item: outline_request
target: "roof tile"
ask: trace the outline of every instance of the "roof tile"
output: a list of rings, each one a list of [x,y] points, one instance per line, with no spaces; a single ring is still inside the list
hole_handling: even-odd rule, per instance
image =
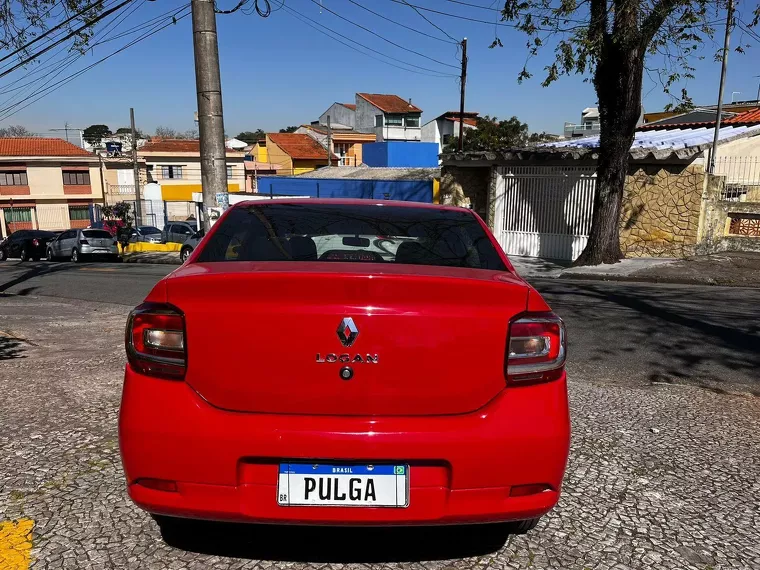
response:
[[[0,138],[0,156],[48,156],[52,157],[69,156],[88,156],[92,158],[93,154],[73,144],[62,139],[56,138],[28,137],[30,138]]]
[[[269,139],[294,159],[326,159],[326,149],[315,140],[307,134],[290,133],[268,133]]]
[[[396,95],[390,94],[380,94],[358,93],[356,94],[386,113],[422,113],[423,110],[413,105],[408,101]]]

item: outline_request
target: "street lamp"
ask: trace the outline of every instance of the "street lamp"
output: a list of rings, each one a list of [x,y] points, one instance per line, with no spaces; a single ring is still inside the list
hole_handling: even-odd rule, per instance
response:
[[[731,103],[733,104],[735,102],[734,95],[737,94],[741,94],[741,92],[737,91],[733,91],[731,95]]]

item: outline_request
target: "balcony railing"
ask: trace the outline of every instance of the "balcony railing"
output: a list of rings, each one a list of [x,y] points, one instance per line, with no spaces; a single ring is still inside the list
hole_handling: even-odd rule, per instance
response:
[[[564,134],[565,138],[569,138],[591,136],[598,135],[600,132],[600,124],[597,122],[593,122],[589,124],[579,124],[565,123],[564,130]]]
[[[107,188],[109,193],[113,194],[126,195],[135,195],[135,185],[119,185],[107,184]]]

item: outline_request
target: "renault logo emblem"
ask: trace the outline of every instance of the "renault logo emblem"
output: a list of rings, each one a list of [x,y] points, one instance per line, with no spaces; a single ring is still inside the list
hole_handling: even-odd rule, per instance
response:
[[[359,334],[359,331],[351,317],[345,317],[341,322],[337,330],[337,335],[341,343],[346,347],[352,346]]]

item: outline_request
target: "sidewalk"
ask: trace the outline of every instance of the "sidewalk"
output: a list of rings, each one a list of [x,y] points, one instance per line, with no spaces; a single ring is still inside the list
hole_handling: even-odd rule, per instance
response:
[[[725,252],[723,253],[682,259],[662,258],[639,258],[623,259],[620,263],[586,267],[570,267],[568,262],[514,256],[510,259],[520,275],[526,279],[554,279],[601,280],[732,286],[741,287],[760,287],[760,253],[748,252]]]
[[[143,251],[141,252],[130,252],[122,255],[122,259],[124,263],[160,264],[166,264],[181,265],[179,252],[175,251],[170,252],[148,251]]]

